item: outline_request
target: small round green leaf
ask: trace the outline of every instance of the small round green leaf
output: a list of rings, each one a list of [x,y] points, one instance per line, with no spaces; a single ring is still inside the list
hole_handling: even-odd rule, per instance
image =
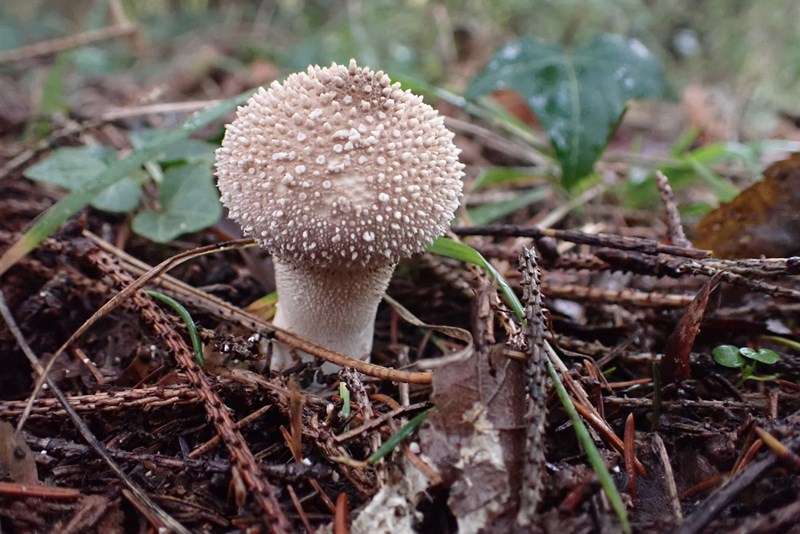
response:
[[[753,354],[748,356],[747,357],[762,363],[770,365],[777,363],[781,358],[779,354],[769,349],[759,349],[754,351],[753,350]]]
[[[712,356],[715,362],[720,365],[731,368],[741,368],[744,364],[744,360],[738,347],[731,345],[719,345],[712,350]]]
[[[744,357],[750,359],[755,359],[754,355],[755,357],[756,350],[749,347],[743,347],[739,348],[739,353]]]

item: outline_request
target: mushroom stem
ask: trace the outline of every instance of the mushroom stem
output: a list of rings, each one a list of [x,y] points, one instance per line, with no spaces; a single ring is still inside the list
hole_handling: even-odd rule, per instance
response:
[[[368,360],[372,347],[374,325],[377,308],[388,285],[395,267],[394,263],[375,266],[322,267],[298,262],[287,262],[274,258],[277,291],[280,296],[274,324],[322,346],[358,359]],[[271,365],[272,370],[284,369],[294,364],[289,348],[278,343],[274,352]],[[327,363],[321,367],[325,373],[335,372],[339,366]],[[302,352],[301,357],[307,361],[312,357]]]

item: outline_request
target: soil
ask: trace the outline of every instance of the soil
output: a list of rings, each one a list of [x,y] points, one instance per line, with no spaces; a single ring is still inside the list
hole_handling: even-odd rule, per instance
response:
[[[132,234],[129,218],[85,208],[2,275],[0,289],[13,320],[0,322],[0,419],[11,424],[0,426],[0,532],[155,532],[162,528],[192,532],[327,531],[511,532],[619,532],[622,528],[612,503],[576,438],[576,429],[543,366],[551,362],[609,470],[634,532],[799,532],[800,517],[800,352],[798,348],[798,261],[788,249],[783,258],[719,260],[684,245],[669,212],[623,210],[611,196],[598,195],[558,222],[553,231],[535,230],[537,220],[560,207],[563,198],[554,192],[494,227],[457,227],[455,232],[492,262],[522,300],[528,319],[524,328],[485,272],[428,254],[402,262],[387,293],[428,325],[450,325],[472,333],[468,360],[432,367],[424,365],[468,344],[463,340],[405,322],[397,308],[383,303],[377,321],[373,363],[426,376],[411,385],[349,370],[323,377],[315,365],[300,365],[281,373],[269,373],[267,363],[274,337],[264,310],[242,311],[273,289],[269,255],[251,249],[231,250],[190,259],[144,286],[168,294],[186,306],[202,341],[202,366],[193,350],[186,321],[141,290],[127,296],[54,358],[62,344],[102,307],[150,267],[186,251],[215,246],[237,236],[227,222],[161,246]],[[90,135],[121,151],[132,122],[78,120],[79,133],[61,136],[58,124],[44,149],[13,165],[27,146],[12,142],[0,160],[8,171],[0,180],[0,251],[7,251],[34,219],[65,194],[25,179],[23,170],[58,146],[79,145]],[[468,166],[519,165],[513,154],[474,135],[458,133]],[[779,353],[779,362],[757,364],[752,373],[718,364],[711,352],[721,344]],[[428,419],[377,462],[369,459],[406,424]],[[519,266],[522,248],[534,246],[538,263]],[[46,387],[34,393],[41,366],[50,366]],[[16,117],[14,126],[0,131],[10,139],[23,121]],[[539,270],[540,283],[524,277]]]

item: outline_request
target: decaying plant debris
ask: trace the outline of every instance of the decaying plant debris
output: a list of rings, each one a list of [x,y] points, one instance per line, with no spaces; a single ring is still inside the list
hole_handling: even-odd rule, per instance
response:
[[[349,359],[271,326],[268,318],[249,305],[271,290],[271,260],[230,235],[224,224],[161,247],[132,235],[126,218],[87,209],[3,274],[0,283],[6,318],[0,327],[0,419],[11,424],[0,424],[0,530],[14,532],[250,531],[419,532],[618,532],[621,527],[613,506],[576,439],[574,421],[557,396],[549,372],[557,374],[612,474],[635,532],[788,531],[800,523],[800,355],[779,338],[796,339],[799,295],[794,206],[779,209],[790,238],[780,241],[783,258],[716,259],[687,240],[666,176],[657,181],[664,212],[622,215],[600,186],[577,198],[569,215],[552,193],[507,218],[508,224],[455,226],[451,233],[491,260],[522,301],[523,322],[500,296],[494,280],[479,268],[429,254],[402,262],[379,312],[371,364]],[[60,194],[24,179],[22,171],[53,146],[79,144],[79,135],[104,135],[113,143],[125,129],[113,114],[57,129],[36,151],[21,151],[4,162],[0,185],[0,252],[14,244],[31,220],[54,203]],[[449,119],[468,165],[533,163],[525,149],[459,116]],[[711,349],[721,344],[778,350],[783,357],[760,376],[722,367],[711,358]],[[275,341],[346,368],[325,377],[315,365],[299,364],[280,373],[266,373]],[[186,325],[172,310],[151,299],[143,289],[163,291],[189,309],[203,344],[202,365],[192,350]],[[768,170],[780,194],[797,189],[800,165],[796,156]],[[427,421],[384,456],[381,446],[423,414]],[[721,215],[725,236],[750,235],[746,250],[751,252],[760,232],[741,232]],[[627,171],[603,162],[603,172],[615,179]],[[48,381],[36,384],[46,366]]]
[[[518,326],[482,272],[440,259],[409,263],[389,291],[426,321],[469,328],[476,341],[471,359],[432,370],[433,385],[408,386],[353,373],[347,376],[351,413],[345,416],[336,375],[315,385],[313,367],[300,367],[272,377],[260,373],[271,333],[252,331],[262,320],[246,323],[213,307],[220,299],[198,288],[210,289],[235,307],[256,298],[260,291],[235,253],[201,257],[175,269],[160,288],[186,303],[201,329],[207,363],[201,370],[186,343],[186,325],[138,292],[93,326],[55,362],[49,375],[128,479],[178,524],[190,531],[258,528],[266,522],[279,532],[331,524],[344,509],[338,496],[344,494],[355,530],[396,523],[424,531],[486,531],[514,527],[520,502],[531,502],[531,469],[522,469],[532,452],[525,428],[525,347]],[[618,478],[635,530],[672,529],[688,532],[745,525],[749,531],[765,531],[797,521],[798,364],[790,353],[779,362],[775,381],[740,387],[708,357],[709,347],[721,341],[745,344],[756,340],[777,322],[791,324],[796,309],[795,260],[719,260],[651,238],[632,239],[609,232],[591,235],[576,231],[536,230],[536,238],[586,244],[581,249],[541,258],[545,314],[543,339],[558,349],[563,380]],[[45,531],[54,525],[69,531],[118,531],[160,522],[88,447],[47,389],[35,399],[21,435],[35,453],[42,492],[29,496],[6,475],[0,489],[3,524],[29,531]],[[91,211],[48,240],[3,277],[2,291],[27,343],[43,363],[90,315],[144,271],[87,231],[108,224]],[[530,530],[615,528],[615,519],[577,445],[570,423],[548,387],[540,399],[548,413],[543,465],[538,509],[524,510]],[[378,317],[377,363],[397,367],[412,354],[438,355],[425,332],[406,325],[387,306]],[[1,418],[16,423],[24,412],[35,378],[8,328],[4,326]],[[46,196],[13,176],[2,183],[3,244],[6,248]],[[511,281],[520,280],[513,263],[525,228],[455,228],[458,235],[490,235],[472,244],[507,265],[504,274]],[[416,437],[373,466],[363,461],[409,417],[433,405],[437,407]],[[661,372],[658,387],[652,381],[676,354],[686,359],[690,377]],[[691,316],[692,299],[710,277],[722,282]],[[623,444],[623,421],[631,414],[635,430],[630,451]],[[678,326],[682,317],[700,331],[692,346]],[[20,459],[8,453],[1,460],[11,474]],[[382,493],[380,513],[369,502]],[[144,261],[159,260],[140,248]],[[359,514],[369,509],[372,523]]]

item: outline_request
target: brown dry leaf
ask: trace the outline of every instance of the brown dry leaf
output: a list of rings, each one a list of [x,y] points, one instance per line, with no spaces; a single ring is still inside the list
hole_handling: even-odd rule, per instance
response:
[[[488,355],[478,351],[469,360],[444,366],[434,373],[432,399],[437,407],[419,433],[423,453],[442,475],[445,485],[450,487],[448,504],[459,525],[459,532],[509,532],[513,530],[518,501],[524,452],[524,371],[522,363],[505,358],[502,345],[497,345]]]
[[[707,306],[710,293],[721,283],[722,273],[718,273],[708,280],[697,294],[665,344],[664,355],[660,363],[659,371],[664,384],[679,382],[691,378],[690,359],[690,353],[696,337],[700,330],[700,325]]]
[[[770,138],[787,140],[800,142],[800,116],[791,114],[784,112],[780,112],[780,116],[779,120],[772,131],[769,136]]]
[[[788,158],[770,165],[765,171],[763,180],[744,190],[732,201],[721,205],[702,219],[696,229],[695,247],[712,250],[715,257],[727,259],[769,257],[787,257],[800,254],[800,210],[796,209],[800,201],[800,153],[795,153]]]
[[[515,91],[507,89],[500,89],[491,93],[492,98],[512,115],[532,128],[540,128],[539,121],[521,95]]]
[[[690,85],[685,89],[683,97],[683,105],[691,126],[699,132],[700,139],[705,143],[736,141],[736,117],[733,99],[721,91],[699,84],[695,83]]]
[[[225,95],[236,95],[249,89],[254,87],[265,86],[280,76],[280,71],[273,63],[263,59],[256,59],[244,69],[224,78],[221,84]]]
[[[15,431],[14,427],[10,424],[4,421],[0,421],[0,472],[7,472],[10,476],[11,480],[18,483],[30,484],[39,483],[38,473],[32,451],[27,444]]]

